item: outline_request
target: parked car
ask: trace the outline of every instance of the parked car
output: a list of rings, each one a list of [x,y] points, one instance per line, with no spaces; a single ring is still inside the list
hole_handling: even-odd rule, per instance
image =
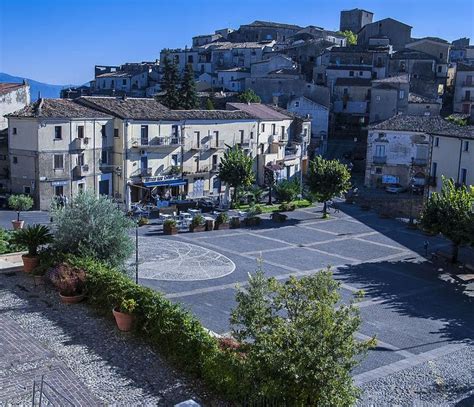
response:
[[[401,193],[406,191],[406,188],[404,187],[400,184],[390,184],[385,187],[385,191],[389,193],[393,193],[396,194]]]
[[[212,212],[215,209],[216,205],[216,204],[213,200],[209,199],[199,199],[197,203],[197,208],[201,210],[204,213]]]

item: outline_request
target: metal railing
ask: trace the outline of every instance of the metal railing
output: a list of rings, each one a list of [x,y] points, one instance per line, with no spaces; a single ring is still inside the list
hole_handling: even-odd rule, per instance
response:
[[[149,147],[177,147],[182,145],[181,139],[179,137],[171,136],[159,136],[161,137],[145,138],[132,138],[131,143],[132,147],[136,148]]]
[[[373,163],[376,164],[385,164],[387,161],[387,156],[373,156]]]

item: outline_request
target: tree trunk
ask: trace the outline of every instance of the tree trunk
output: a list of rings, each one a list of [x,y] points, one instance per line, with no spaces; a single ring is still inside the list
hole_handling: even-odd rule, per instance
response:
[[[20,211],[18,211],[17,214],[17,221],[20,221]]]
[[[325,217],[327,214],[327,201],[324,201],[323,204],[323,216]]]
[[[272,187],[270,184],[269,189],[269,199],[268,204],[271,205],[272,205]]]
[[[237,189],[235,186],[232,194],[232,202],[234,206],[236,204],[237,196]]]
[[[452,251],[452,261],[453,263],[457,263],[458,259],[459,251],[459,244],[453,242]]]

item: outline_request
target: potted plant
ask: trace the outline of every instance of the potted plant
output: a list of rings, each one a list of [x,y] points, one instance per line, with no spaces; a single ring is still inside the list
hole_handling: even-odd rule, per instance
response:
[[[137,306],[137,302],[133,299],[124,299],[119,306],[115,307],[112,311],[118,327],[120,331],[127,332],[131,330],[135,317],[133,314]]]
[[[27,195],[19,195],[11,195],[8,200],[8,204],[10,208],[11,208],[17,212],[17,219],[12,221],[13,229],[19,229],[23,228],[24,222],[23,220],[20,220],[20,215],[21,211],[27,211],[33,207],[33,199]]]
[[[277,212],[275,212],[271,214],[271,218],[274,222],[281,223],[285,222],[287,218],[287,216],[288,215]]]
[[[172,219],[168,219],[164,221],[163,226],[163,233],[166,235],[175,235],[178,233],[177,224],[176,220]]]
[[[215,225],[215,229],[218,230],[229,229],[229,217],[227,213],[225,212],[220,212],[216,218]]]
[[[12,240],[15,244],[28,247],[28,253],[23,255],[22,258],[25,272],[30,273],[39,265],[39,261],[38,248],[43,245],[51,243],[53,238],[46,226],[37,224],[36,225],[28,226],[24,229],[15,230]]]
[[[149,223],[149,219],[145,217],[140,217],[138,220],[138,226],[142,226],[150,224]]]
[[[85,289],[86,275],[85,271],[76,267],[73,267],[66,263],[62,263],[48,271],[47,277],[58,291],[61,301],[66,304],[71,304],[80,302],[85,297]]]
[[[198,215],[195,215],[191,223],[190,227],[190,231],[193,232],[201,232],[205,231],[205,221],[204,217],[200,214],[196,214]]]

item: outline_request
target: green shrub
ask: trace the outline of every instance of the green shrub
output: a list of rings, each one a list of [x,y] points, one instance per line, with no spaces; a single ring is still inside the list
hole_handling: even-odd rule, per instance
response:
[[[296,199],[300,192],[300,182],[296,179],[291,180],[283,180],[274,186],[274,191],[277,198],[280,202],[288,202],[292,201]]]
[[[70,204],[63,207],[53,208],[53,227],[55,240],[54,244],[57,250],[61,252],[89,256],[106,262],[114,266],[121,266],[133,251],[133,244],[128,232],[130,228],[134,226],[132,221],[109,199],[103,196],[98,197],[86,192],[77,195],[71,200]]]
[[[200,214],[196,214],[192,220],[191,225],[194,227],[198,226],[202,226],[205,224],[205,220],[203,216]]]
[[[20,194],[18,195],[11,195],[8,200],[8,203],[9,207],[17,212],[17,220],[20,221],[20,214],[22,211],[26,211],[30,210],[33,206],[34,202],[32,198],[31,197],[27,195]]]
[[[119,312],[123,313],[132,314],[134,314],[133,313],[137,307],[137,302],[133,299],[125,299],[121,301],[119,308]]]
[[[220,212],[216,218],[216,223],[218,224],[222,224],[229,223],[229,217],[227,213],[225,212]]]
[[[263,212],[261,205],[255,205],[254,208],[254,212],[257,214],[262,214]]]
[[[295,204],[286,202],[284,202],[279,206],[279,210],[284,212],[285,211],[294,211],[295,209]]]
[[[232,352],[219,349],[217,340],[208,333],[197,319],[179,305],[171,302],[160,293],[148,288],[136,284],[120,272],[104,264],[92,259],[76,257],[69,257],[68,263],[77,268],[86,271],[87,278],[86,283],[88,295],[88,301],[93,307],[109,316],[111,310],[125,299],[133,299],[137,305],[133,312],[137,319],[136,332],[139,336],[148,341],[164,356],[184,370],[204,380],[210,389],[230,398],[240,398],[246,390],[244,375],[241,361]]]
[[[138,220],[138,226],[142,226],[150,224],[149,223],[149,219],[145,217],[140,217]]]
[[[24,251],[26,248],[26,246],[15,243],[13,240],[14,231],[10,231],[0,228],[0,254],[14,253],[15,252]]]
[[[163,224],[165,228],[166,227],[172,228],[177,226],[177,224],[176,220],[172,219],[166,219]]]
[[[19,246],[24,246],[28,248],[28,254],[31,256],[38,256],[38,249],[40,246],[52,243],[52,236],[47,226],[36,224],[34,225],[30,225],[23,229],[16,230],[13,234],[12,239],[13,243]]]

